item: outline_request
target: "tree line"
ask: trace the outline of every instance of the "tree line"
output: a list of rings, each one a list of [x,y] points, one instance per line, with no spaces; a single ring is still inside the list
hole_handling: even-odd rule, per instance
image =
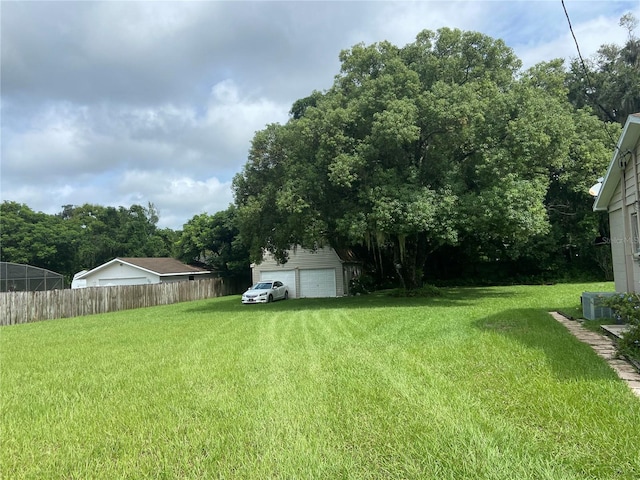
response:
[[[600,240],[608,235],[607,215],[593,212],[588,189],[605,172],[626,115],[640,111],[640,41],[635,37],[636,19],[626,14],[620,23],[630,33],[625,46],[603,45],[596,56],[586,61],[575,59],[567,66],[559,58],[522,71],[520,60],[504,42],[479,33],[446,28],[418,33],[415,42],[400,48],[388,42],[356,45],[340,53],[341,67],[332,87],[295,101],[286,124],[270,124],[254,135],[246,164],[233,180],[235,203],[223,212],[197,214],[178,231],[157,228],[158,214],[153,204],[114,208],[95,205],[64,206],[58,215],[33,212],[28,206],[9,201],[0,206],[1,260],[35,265],[71,276],[79,270],[94,267],[117,256],[173,256],[184,261],[212,266],[224,276],[246,276],[250,262],[259,262],[267,249],[286,263],[288,250],[297,244],[312,249],[325,245],[352,249],[364,262],[366,275],[360,280],[373,286],[400,285],[413,289],[424,282],[485,283],[611,278],[610,249]]]
[[[33,265],[63,274],[68,285],[76,272],[94,268],[116,257],[174,257],[190,263],[214,268],[223,277],[246,278],[249,267],[247,251],[238,246],[237,231],[233,226],[234,208],[212,215],[202,214],[194,216],[184,227],[183,231],[175,231],[169,228],[158,228],[158,211],[151,202],[146,207],[135,204],[129,207],[113,207],[88,204],[80,206],[64,205],[59,213],[53,215],[34,211],[27,205],[5,200],[0,206],[0,261]]]

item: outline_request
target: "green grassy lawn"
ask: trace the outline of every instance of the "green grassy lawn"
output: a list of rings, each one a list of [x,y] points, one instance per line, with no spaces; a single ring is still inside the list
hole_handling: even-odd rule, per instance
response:
[[[10,479],[270,478],[327,479],[640,479],[640,401],[603,361],[547,314],[547,310],[576,308],[582,291],[612,290],[611,284],[447,289],[441,297],[404,299],[375,296],[278,302],[273,304],[242,306],[238,296],[103,315],[0,328],[0,477]]]

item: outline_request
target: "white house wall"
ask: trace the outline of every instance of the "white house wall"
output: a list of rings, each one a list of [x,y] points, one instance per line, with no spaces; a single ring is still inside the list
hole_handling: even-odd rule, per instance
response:
[[[640,145],[636,144],[635,149],[635,156],[628,162],[623,175],[615,190],[608,207],[611,236],[611,245],[615,287],[616,291],[622,292],[631,291],[640,292],[640,252],[634,252],[635,245],[632,224],[635,220],[633,214],[640,216],[640,196],[639,191],[640,177]]]
[[[613,195],[610,203],[608,208],[609,212],[622,209],[622,199],[621,188],[620,183],[619,183]]]
[[[335,296],[343,296],[345,291],[344,286],[343,264],[333,248],[325,247],[314,252],[306,249],[298,248],[290,251],[289,259],[286,264],[280,265],[276,262],[271,254],[266,254],[262,263],[253,266],[252,271],[252,276],[253,284],[268,276],[268,272],[294,271],[295,280],[295,298],[299,298],[300,294],[300,270],[320,270],[333,269],[335,272]]]
[[[135,268],[123,263],[116,262],[91,274],[86,277],[86,287],[114,285],[143,284],[149,284],[160,283],[160,276],[140,269]]]
[[[640,216],[640,143],[636,143],[634,149],[636,153],[632,157],[636,164],[628,167],[629,172],[626,178],[630,179],[630,184],[627,189],[628,193],[627,200],[627,204],[629,205],[628,212],[635,212],[639,218]],[[630,279],[630,283],[628,291],[640,292],[640,251],[634,253],[629,260],[633,273]],[[640,234],[640,226],[637,219],[636,224]],[[640,244],[640,238],[636,241]]]
[[[624,227],[622,209],[621,207],[609,213],[609,220],[611,236],[611,241],[612,263],[614,276],[615,288],[616,292],[623,292],[627,291],[626,267],[625,245]]]
[[[215,274],[208,274],[175,275],[166,275],[161,277],[161,283],[168,283],[179,282],[187,280],[202,280],[206,279],[215,278]]]
[[[150,283],[146,277],[130,277],[126,278],[98,278],[98,286],[117,286],[140,285],[146,285]]]

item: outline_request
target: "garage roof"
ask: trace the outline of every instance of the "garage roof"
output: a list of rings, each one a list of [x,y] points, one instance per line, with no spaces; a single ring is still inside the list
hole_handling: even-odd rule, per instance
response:
[[[161,275],[172,275],[184,273],[210,273],[206,269],[185,264],[176,259],[167,257],[146,257],[125,257],[114,259],[126,263],[142,268]]]
[[[156,274],[160,276],[181,275],[193,275],[210,273],[210,271],[202,268],[185,264],[173,258],[165,257],[118,257],[89,271],[84,272],[76,276],[77,279],[81,279],[110,265],[118,262]]]

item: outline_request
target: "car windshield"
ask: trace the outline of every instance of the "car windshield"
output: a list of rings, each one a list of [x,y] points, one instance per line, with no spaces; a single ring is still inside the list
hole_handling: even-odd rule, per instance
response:
[[[252,289],[257,290],[264,289],[268,289],[272,288],[272,282],[262,282],[255,284],[252,288]]]

